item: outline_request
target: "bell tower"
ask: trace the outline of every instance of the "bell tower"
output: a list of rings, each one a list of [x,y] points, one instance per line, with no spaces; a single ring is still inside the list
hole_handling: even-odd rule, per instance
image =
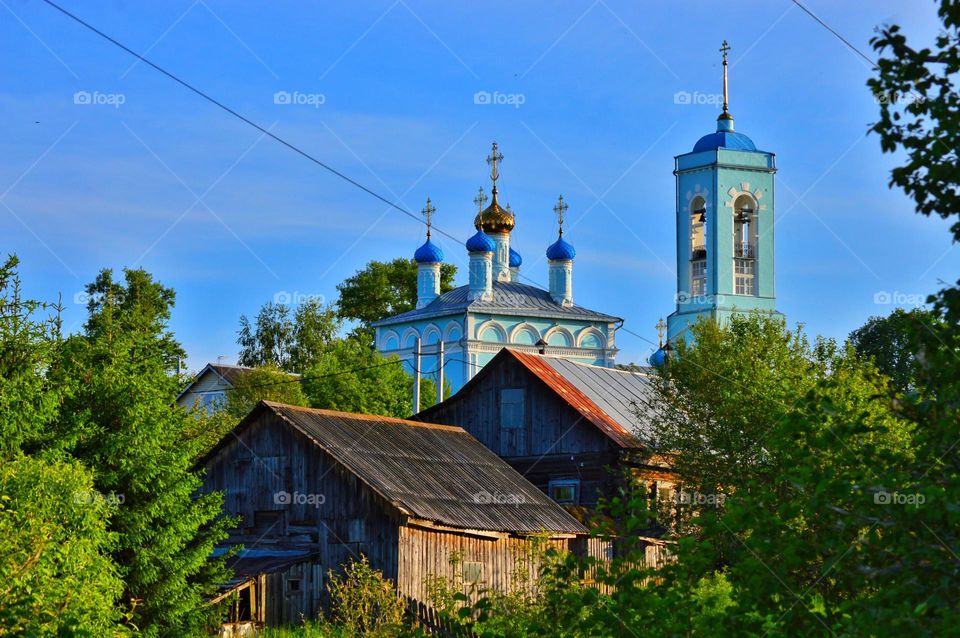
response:
[[[676,309],[668,318],[667,339],[671,344],[686,334],[690,325],[704,315],[723,321],[734,313],[744,313],[756,310],[775,313],[774,253],[775,154],[758,150],[751,139],[734,128],[734,119],[729,110],[728,81],[728,45],[725,40],[721,49],[723,60],[723,109],[717,120],[717,130],[699,139],[691,152],[675,156],[676,196],[677,286]]]

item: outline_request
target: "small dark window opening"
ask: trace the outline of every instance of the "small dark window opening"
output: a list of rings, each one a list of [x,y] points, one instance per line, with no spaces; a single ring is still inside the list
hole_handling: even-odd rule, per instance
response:
[[[580,484],[578,480],[557,480],[549,482],[548,492],[549,496],[556,502],[562,504],[577,504],[579,501],[579,492]]]
[[[287,585],[287,593],[293,592],[297,592],[301,591],[301,583],[300,579],[289,579],[286,581]]]
[[[479,562],[463,562],[463,579],[465,583],[479,583],[482,578],[483,565]]]

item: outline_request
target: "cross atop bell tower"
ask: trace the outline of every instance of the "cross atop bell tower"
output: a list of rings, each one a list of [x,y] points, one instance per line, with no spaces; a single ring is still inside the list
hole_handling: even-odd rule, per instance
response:
[[[723,114],[728,114],[728,105],[729,101],[728,92],[728,54],[730,48],[726,40],[724,40],[720,49],[722,55],[723,63]]]

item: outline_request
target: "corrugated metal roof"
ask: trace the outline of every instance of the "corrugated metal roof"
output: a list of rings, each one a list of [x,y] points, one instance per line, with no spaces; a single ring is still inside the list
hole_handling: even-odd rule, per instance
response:
[[[373,326],[381,326],[421,319],[467,312],[474,312],[562,319],[577,319],[610,323],[620,321],[620,318],[577,306],[564,306],[554,301],[547,290],[516,282],[493,282],[492,300],[468,300],[469,286],[461,286],[445,293],[424,307],[375,322]]]
[[[625,431],[648,440],[652,437],[651,420],[651,406],[655,405],[655,396],[652,377],[647,373],[634,372],[578,363],[555,357],[544,356],[539,358],[585,395]],[[534,356],[520,352],[522,356],[529,357]]]
[[[581,365],[564,359],[526,353],[508,349],[509,356],[514,357],[617,444],[623,448],[637,447],[641,443],[634,434],[640,424],[631,412],[631,405],[647,396],[649,377],[598,366]]]
[[[262,401],[253,415],[261,409],[269,409],[310,438],[336,461],[401,511],[417,518],[459,528],[506,532],[529,533],[544,531],[586,533],[585,527],[471,435],[461,428],[376,416],[304,408]]]

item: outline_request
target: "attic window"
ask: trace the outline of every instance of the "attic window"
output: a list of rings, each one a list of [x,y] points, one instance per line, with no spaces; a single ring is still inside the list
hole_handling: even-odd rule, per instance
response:
[[[548,488],[548,493],[551,499],[560,504],[576,504],[579,502],[580,480],[571,479],[569,480],[550,480]]]
[[[463,579],[465,583],[479,583],[482,579],[482,572],[483,564],[479,562],[463,562]]]
[[[508,429],[518,429],[524,427],[525,414],[524,413],[525,394],[524,389],[505,389],[501,390],[500,403],[500,422],[501,428]]]
[[[297,592],[301,591],[301,580],[299,579],[291,578],[286,581],[288,593]]]

